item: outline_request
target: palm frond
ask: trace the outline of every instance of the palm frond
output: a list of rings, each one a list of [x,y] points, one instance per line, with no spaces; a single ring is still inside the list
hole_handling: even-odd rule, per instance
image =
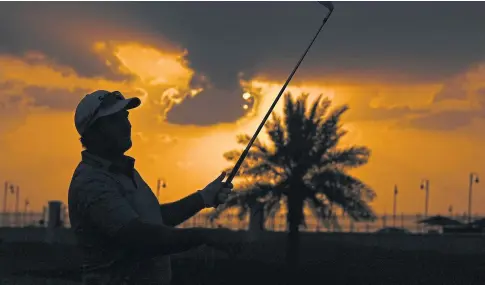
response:
[[[266,214],[265,217],[274,217],[280,210],[281,209],[282,195],[272,195],[265,204],[264,209]]]
[[[285,129],[280,116],[273,112],[272,114],[272,118],[265,123],[265,129],[276,150],[280,150],[284,147],[286,142]]]
[[[313,185],[316,192],[323,193],[329,201],[338,205],[348,213],[354,220],[371,220],[375,218],[375,215],[372,210],[368,205],[375,197],[375,192],[368,186],[359,180],[353,177],[348,175],[337,169],[324,169],[319,172],[314,173],[311,178],[311,184]]]
[[[340,228],[337,217],[332,211],[332,205],[327,202],[325,202],[317,197],[317,195],[314,195],[307,200],[307,204],[312,213],[317,220],[317,222],[321,223],[325,228],[330,229]]]
[[[246,160],[253,162],[253,163],[258,161],[267,159],[268,155],[259,151],[251,150],[250,150],[246,156]],[[238,160],[241,155],[243,151],[241,150],[234,150],[226,152],[223,155],[225,159],[231,162],[234,162]]]
[[[258,138],[256,138],[252,145],[251,150],[253,149],[263,154],[270,155],[271,153],[271,149],[267,146],[262,143]],[[252,137],[247,134],[239,134],[236,139],[238,144],[246,145],[248,144]]]
[[[318,159],[322,157],[325,153],[337,146],[339,141],[346,133],[346,131],[341,129],[340,124],[340,118],[349,108],[345,105],[334,110],[330,115],[325,121],[321,123],[317,130],[317,133],[315,137],[315,143],[314,148],[312,152],[312,156]]]
[[[328,152],[323,156],[322,161],[323,159],[323,164],[328,165],[335,165],[341,167],[349,167],[353,168],[364,165],[368,162],[371,152],[367,147],[359,146],[354,146],[341,150],[333,150]]]

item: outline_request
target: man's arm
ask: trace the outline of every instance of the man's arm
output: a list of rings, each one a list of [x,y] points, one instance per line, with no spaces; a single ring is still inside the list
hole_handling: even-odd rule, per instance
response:
[[[125,248],[129,248],[133,251],[146,256],[151,257],[159,255],[165,255],[183,252],[204,244],[208,242],[207,235],[208,230],[203,228],[197,228],[183,229],[175,228],[163,225],[152,224],[143,222],[138,219],[134,219],[128,223],[115,234],[116,240]]]
[[[194,215],[201,210],[205,208],[204,201],[200,193],[196,192],[182,199],[175,202],[160,205],[160,208],[163,219],[165,225],[174,227],[182,223]]]
[[[225,201],[231,190],[233,187],[231,182],[227,186],[223,181],[226,174],[223,171],[220,176],[210,183],[203,189],[176,202],[168,204],[164,204],[160,206],[163,218],[166,225],[176,226],[183,222],[194,215],[198,212],[206,207],[215,207],[218,201]]]
[[[203,244],[206,242],[207,230],[203,229],[178,229],[166,226],[151,224],[140,221],[138,214],[132,209],[130,204],[120,194],[117,187],[116,182],[112,181],[107,177],[98,177],[96,178],[91,178],[80,186],[83,189],[78,189],[78,202],[84,212],[95,226],[103,233],[113,238],[113,242],[118,242],[120,246],[153,256],[163,254],[170,254],[185,251]]]

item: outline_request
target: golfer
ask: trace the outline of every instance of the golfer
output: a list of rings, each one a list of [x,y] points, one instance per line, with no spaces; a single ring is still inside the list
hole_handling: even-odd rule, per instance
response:
[[[223,173],[204,188],[176,202],[160,205],[150,188],[135,168],[135,159],[123,154],[132,147],[129,111],[139,106],[141,102],[138,98],[125,99],[121,93],[99,90],[85,96],[78,105],[75,112],[75,126],[79,134],[83,148],[81,161],[75,170],[69,187],[68,200],[70,222],[83,254],[83,285],[171,284],[171,267],[170,254],[181,252],[204,244],[228,251],[235,245],[241,244],[241,236],[235,232],[226,229],[218,230],[217,235],[207,233],[214,231],[201,228],[181,229],[174,228],[204,208],[213,207],[226,200],[233,185],[225,186]]]

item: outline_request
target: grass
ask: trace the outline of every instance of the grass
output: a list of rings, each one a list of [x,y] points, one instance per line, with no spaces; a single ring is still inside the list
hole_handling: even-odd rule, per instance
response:
[[[485,284],[485,254],[446,254],[428,251],[415,251],[395,249],[387,249],[377,246],[360,246],[337,240],[323,242],[315,235],[304,235],[302,239],[300,284],[329,284],[388,285],[409,284],[464,285]],[[218,285],[274,284],[278,285],[285,284],[284,263],[285,238],[284,234],[272,234],[251,245],[236,257],[231,257],[204,247],[191,251],[173,256],[173,265],[174,285],[201,285],[205,284]],[[80,253],[72,246],[35,243],[11,243],[2,245],[0,253],[0,277],[3,284],[27,284],[29,283],[5,283],[7,277],[18,276],[28,276],[65,280],[65,284],[80,280],[79,266],[80,262]],[[30,284],[44,284],[39,281]]]

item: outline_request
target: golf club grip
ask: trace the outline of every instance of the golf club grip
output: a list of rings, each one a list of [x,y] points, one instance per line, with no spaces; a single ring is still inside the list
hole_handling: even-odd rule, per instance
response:
[[[322,30],[324,26],[333,12],[333,9],[331,9],[324,19],[317,32],[303,54],[285,82],[272,104],[252,137],[241,155],[235,165],[228,177],[225,183],[232,183],[232,181],[235,177],[244,160],[257,137],[264,126],[265,123],[271,114],[277,103],[296,72],[310,49],[315,41]],[[220,201],[218,201],[217,208],[220,204]]]

